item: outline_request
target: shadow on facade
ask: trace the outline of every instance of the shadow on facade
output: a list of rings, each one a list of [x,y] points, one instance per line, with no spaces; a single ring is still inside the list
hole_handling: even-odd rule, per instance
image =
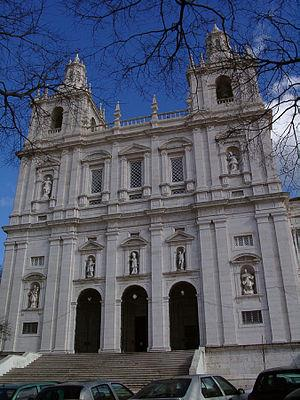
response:
[[[100,343],[101,308],[101,295],[94,289],[87,289],[82,291],[78,299],[76,313],[75,347],[75,353],[97,353],[99,349]]]
[[[127,288],[124,292],[122,298],[121,318],[122,320],[121,343],[121,348],[122,352],[140,352],[147,351],[148,343],[148,300],[146,291],[140,286],[135,285]]]
[[[199,331],[198,314],[197,295],[196,290],[192,284],[185,282],[180,282],[173,285],[170,291],[169,299],[170,319],[170,342],[171,350],[178,350],[195,349],[199,347]]]

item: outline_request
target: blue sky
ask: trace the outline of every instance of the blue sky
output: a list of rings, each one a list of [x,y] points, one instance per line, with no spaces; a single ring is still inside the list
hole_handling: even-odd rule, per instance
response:
[[[86,63],[88,77],[92,85],[94,97],[97,104],[105,103],[108,121],[113,120],[113,113],[116,102],[120,100],[122,119],[150,114],[152,96],[156,93],[160,112],[186,108],[186,90],[185,73],[188,62],[186,55],[182,59],[182,63],[178,70],[181,81],[170,90],[162,85],[160,80],[154,78],[143,81],[145,91],[141,94],[140,88],[135,86],[132,80],[125,80],[117,85],[111,74],[109,64],[114,69],[117,64],[117,59],[110,58],[108,63],[101,59],[98,54],[93,54],[96,45],[102,44],[110,40],[110,25],[105,25],[96,32],[96,43],[91,33],[91,27],[73,19],[66,11],[59,0],[45,0],[45,12],[42,17],[41,23],[46,27],[56,31],[60,36],[59,47],[63,50],[65,63],[75,56],[76,50]],[[4,156],[0,168],[0,222],[1,226],[8,224],[8,219],[12,208],[18,172],[18,160],[14,164],[4,162],[8,159]],[[256,25],[253,31],[249,30],[248,21],[241,19],[239,25],[241,35],[246,32],[263,47],[265,35],[270,33],[261,25]],[[154,20],[141,19],[140,21],[136,21],[137,25],[132,27],[125,25],[121,28],[125,31],[138,27],[138,23],[144,28]],[[3,256],[3,242],[5,238],[5,233],[0,231],[0,264]],[[200,46],[204,44],[205,34],[203,33],[195,38]],[[195,61],[199,61],[199,47],[195,55]],[[212,18],[207,26],[212,29],[214,20]],[[265,2],[258,2],[256,7],[264,7]],[[215,4],[219,5],[223,2],[213,1],[209,4]],[[166,19],[172,19],[172,9]],[[125,50],[130,52],[134,50],[131,46]],[[0,149],[5,156],[5,149]],[[292,194],[299,195],[299,191]]]

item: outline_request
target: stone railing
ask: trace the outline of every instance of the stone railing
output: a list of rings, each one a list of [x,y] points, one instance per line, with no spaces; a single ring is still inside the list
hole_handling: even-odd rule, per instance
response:
[[[229,98],[217,99],[217,103],[220,104],[224,104],[234,102],[234,98],[232,97]]]

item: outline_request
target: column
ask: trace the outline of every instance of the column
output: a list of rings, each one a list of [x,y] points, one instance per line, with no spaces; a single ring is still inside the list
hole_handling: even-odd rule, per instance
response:
[[[121,161],[121,168],[120,185],[121,183],[120,192],[120,200],[127,200],[127,192],[128,188],[127,177],[127,168],[128,170],[127,163],[127,158],[124,156],[122,156]],[[117,178],[116,181],[117,183]]]
[[[26,185],[26,181],[28,177],[29,171],[29,162],[28,158],[24,157],[23,157],[21,161],[21,163],[18,177],[17,188],[15,197],[14,201],[14,205],[12,213],[12,215],[16,214],[20,214],[22,210],[22,205],[24,201],[25,191]]]
[[[112,148],[111,170],[110,183],[111,181],[110,190],[110,200],[114,201],[118,200],[118,194],[119,186],[118,181],[119,181],[118,177],[119,173],[119,166],[118,147],[118,143],[114,141]],[[120,179],[122,179],[121,176]],[[121,186],[122,188],[122,183]]]
[[[68,168],[69,154],[70,154],[68,150],[64,150],[62,153],[61,158],[59,170],[59,177],[58,182],[57,193],[56,198],[57,196],[57,201],[56,205],[61,208],[65,206],[66,200],[65,198],[66,194],[67,172]]]
[[[1,279],[0,302],[0,314],[5,323],[6,322],[9,314],[12,293],[11,293],[14,280],[14,273],[16,250],[16,246],[15,242],[5,242],[5,250],[3,266],[3,273]],[[2,341],[0,349],[2,350],[13,350],[7,347],[10,346],[10,342],[4,341],[6,340]],[[6,348],[4,349],[4,345]]]
[[[12,276],[13,282],[10,299],[10,303],[8,308],[9,322],[10,329],[12,334],[11,339],[12,347],[12,351],[18,351],[18,346],[17,342],[18,338],[21,328],[19,325],[19,320],[24,299],[23,298],[23,291],[21,290],[22,284],[23,271],[24,271],[27,258],[27,251],[28,245],[27,241],[17,242],[17,248],[15,260],[14,265],[14,271]]]
[[[151,315],[152,324],[151,328],[152,344],[150,351],[163,351],[167,350],[165,340],[166,332],[164,320],[163,308],[162,285],[162,234],[163,226],[159,221],[151,224],[150,228],[151,240],[151,306],[152,304]]]
[[[66,352],[74,350],[68,348],[68,344],[70,343],[69,336],[75,334],[70,332],[70,324],[71,320],[70,316],[71,308],[72,281],[73,277],[73,271],[75,263],[75,255],[77,240],[74,234],[63,238],[63,241],[59,282],[57,314],[57,321],[55,343],[55,347],[54,351],[59,352]]]
[[[151,175],[152,197],[155,196],[159,196],[160,194],[161,172],[161,166],[160,155],[158,149],[159,143],[156,136],[153,136],[151,140]]]
[[[271,330],[272,334],[272,343],[280,342],[284,342],[288,341],[288,323],[285,302],[285,296],[279,269],[277,255],[274,251],[276,248],[276,243],[274,243],[274,239],[272,223],[267,216],[261,215],[257,215],[256,217],[259,236],[262,256],[263,273],[264,275],[266,290],[266,294],[269,312]]]
[[[197,201],[207,201],[207,177],[206,160],[208,148],[205,139],[205,132],[200,129],[194,129],[193,132],[194,151],[195,163],[196,188],[196,192],[201,192],[197,196]]]
[[[300,341],[300,298],[299,300],[300,293],[299,280],[297,274],[297,264],[292,237],[291,228],[286,214],[279,215],[274,215],[274,223],[277,240],[278,252],[281,269],[282,280],[287,310],[287,315],[289,320],[290,334],[291,341]]]
[[[79,187],[78,189],[79,184],[80,164],[80,150],[81,149],[75,148],[73,152],[70,181],[68,199],[68,207],[72,208],[76,208],[77,204],[78,204],[77,200],[79,193]],[[74,216],[73,212],[70,210],[71,212],[69,216]]]
[[[55,338],[56,328],[58,322],[57,318],[59,295],[59,280],[61,264],[61,253],[62,241],[59,237],[49,239],[49,246],[48,269],[44,301],[43,321],[41,343],[41,352],[45,352],[45,353],[53,351]]]
[[[186,190],[189,192],[194,190],[193,170],[192,160],[191,156],[192,150],[192,146],[185,146],[185,156],[186,168],[185,166],[186,172]]]
[[[33,201],[35,180],[36,168],[35,160],[31,158],[29,172],[25,184],[26,190],[26,194],[24,208],[24,214],[28,214],[27,215],[23,215],[22,222],[24,223],[29,222],[29,215],[31,212],[31,202]]]
[[[222,326],[221,311],[220,292],[219,285],[216,279],[218,275],[217,266],[214,255],[214,243],[209,221],[201,221],[199,218],[197,222],[198,225],[200,242],[201,256],[201,263],[203,287],[204,311],[205,316],[202,327],[199,325],[199,331],[205,327],[206,336],[205,341],[205,346],[220,346],[222,343],[222,333],[219,328]],[[199,316],[199,323],[200,321],[200,314]]]
[[[102,351],[113,352],[120,352],[120,335],[117,331],[117,316],[116,312],[117,308],[116,297],[116,280],[117,256],[118,230],[114,227],[109,227],[106,234],[107,239],[106,244],[106,267],[105,290],[104,312],[103,319],[103,328],[104,332],[103,341],[103,346]]]
[[[84,206],[87,205],[87,197],[89,193],[90,176],[89,175],[89,166],[87,162],[83,162],[85,163],[81,163],[81,172],[82,170],[81,177],[81,186],[79,200],[79,204],[80,206]]]
[[[103,202],[107,202],[109,201],[110,185],[110,169],[111,159],[105,159],[104,164],[104,172],[103,170],[104,179],[102,195],[102,200]]]
[[[170,182],[169,165],[169,160],[168,155],[166,150],[162,150],[164,151],[161,151],[162,163],[162,181],[161,185],[162,191],[162,195],[167,196],[168,196],[171,194],[170,185],[169,187]]]
[[[224,345],[231,345],[237,343],[236,328],[236,324],[234,316],[234,303],[233,290],[231,282],[231,274],[229,262],[228,245],[228,235],[226,223],[226,220],[214,220],[215,225],[215,229],[217,252],[218,273],[219,277],[220,293],[222,316],[222,320],[224,340]]]
[[[150,152],[149,154],[148,152],[144,154],[144,176],[143,193],[143,197],[149,197],[151,194],[150,175]]]

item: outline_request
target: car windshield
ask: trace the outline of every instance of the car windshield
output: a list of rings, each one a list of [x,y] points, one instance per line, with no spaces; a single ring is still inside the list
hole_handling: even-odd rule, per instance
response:
[[[264,392],[262,393],[279,391],[282,392],[290,392],[290,391],[300,387],[300,371],[293,370],[287,371],[283,371],[264,373],[258,382],[257,387],[257,392]]]
[[[149,384],[144,388],[139,391],[134,397],[139,399],[146,398],[173,398],[184,397],[191,382],[191,379],[185,378],[180,379],[173,379],[153,382]]]
[[[10,400],[13,396],[16,391],[16,389],[14,388],[0,388],[0,400]]]
[[[78,399],[80,398],[80,394],[83,387],[81,386],[77,386],[74,385],[70,386],[50,387],[40,392],[37,398],[39,400],[61,400]]]

